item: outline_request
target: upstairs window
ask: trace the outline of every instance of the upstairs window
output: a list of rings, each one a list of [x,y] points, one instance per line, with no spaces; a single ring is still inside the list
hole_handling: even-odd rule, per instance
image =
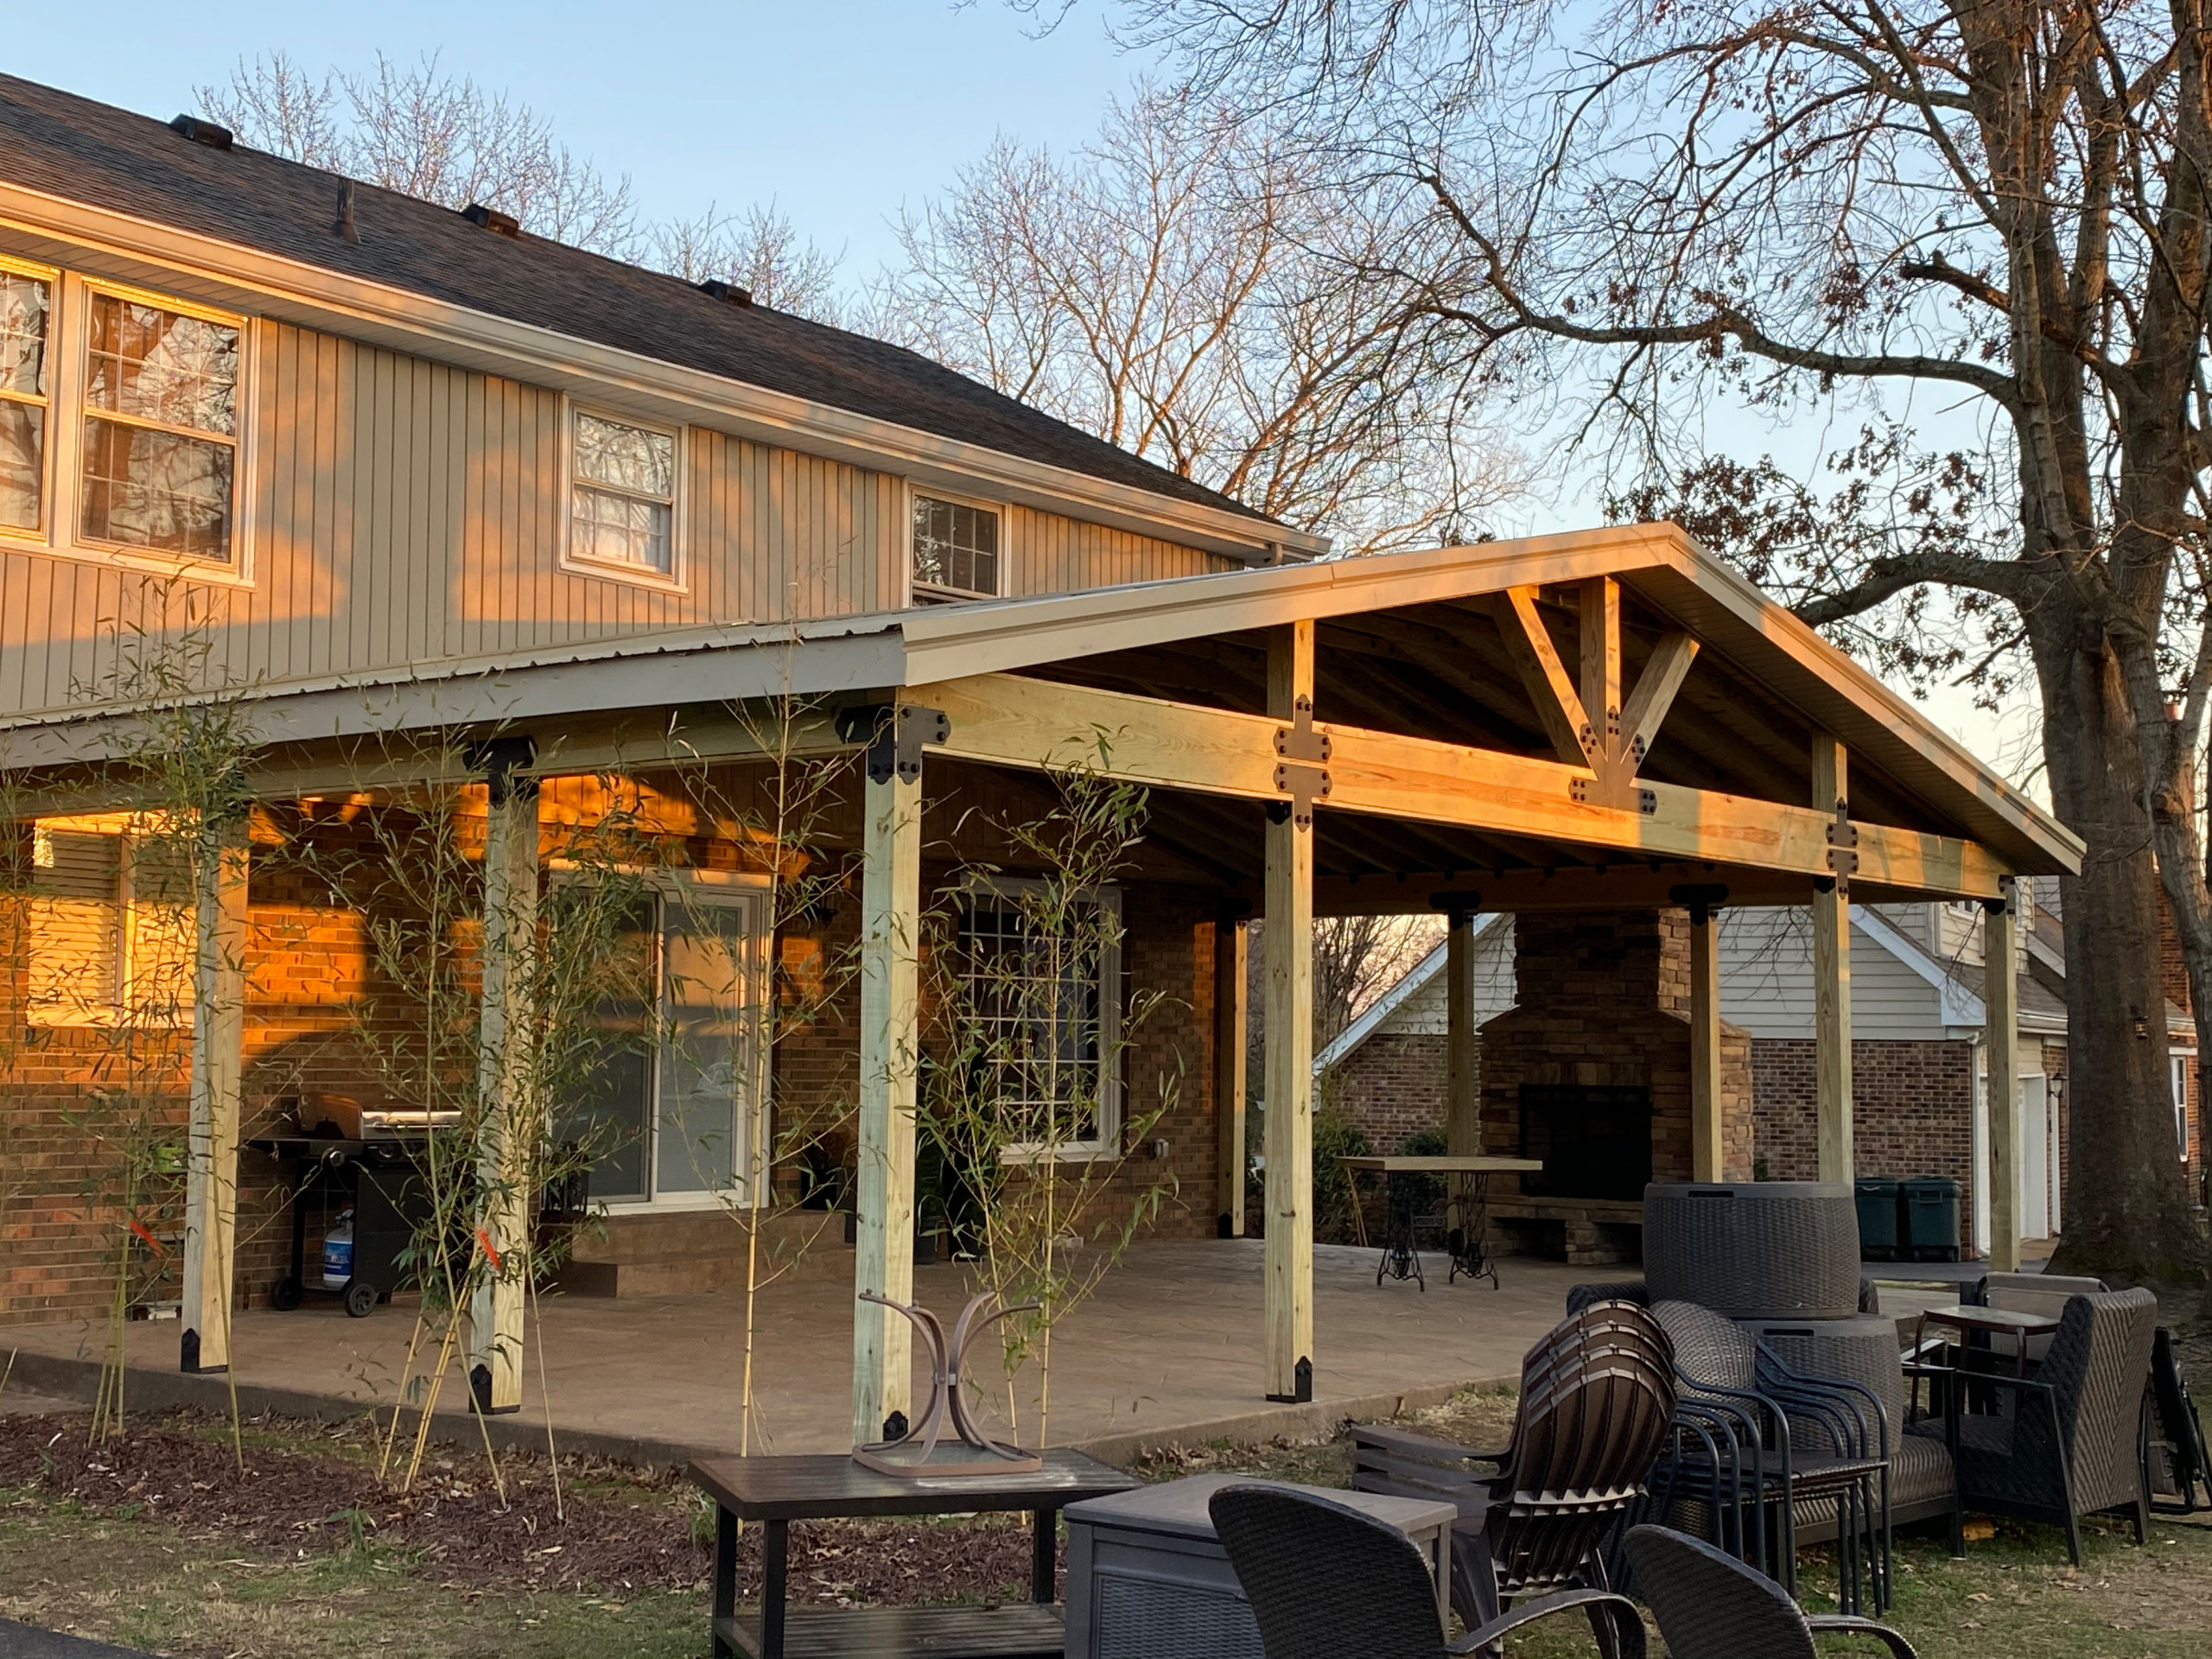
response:
[[[578,410],[573,416],[569,557],[593,564],[668,576],[674,575],[677,440],[674,432],[611,419]]]
[[[918,494],[913,498],[912,573],[913,588],[918,599],[995,597],[1000,592],[1000,515],[993,509]]]
[[[238,327],[97,289],[88,291],[80,512],[81,533],[87,541],[204,561],[226,563],[232,558],[239,345]]]
[[[52,292],[50,281],[0,266],[0,528],[35,532],[42,530],[48,397],[48,358]]]

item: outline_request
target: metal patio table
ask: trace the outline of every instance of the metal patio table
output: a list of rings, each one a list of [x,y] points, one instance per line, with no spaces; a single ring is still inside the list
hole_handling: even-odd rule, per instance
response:
[[[1006,1475],[896,1477],[868,1471],[844,1454],[735,1457],[694,1460],[688,1477],[719,1505],[713,1579],[712,1650],[717,1659],[1060,1659],[1065,1645],[1064,1614],[1056,1603],[1058,1513],[1069,1503],[1133,1490],[1141,1481],[1072,1449],[1046,1451],[1042,1469]],[[1034,1513],[1031,1602],[992,1607],[787,1607],[789,1522],[795,1520],[1021,1511]],[[736,1548],[740,1520],[763,1525],[762,1599],[757,1618],[740,1618],[735,1603]]]
[[[1433,1174],[1450,1177],[1455,1188],[1451,1202],[1460,1216],[1450,1250],[1451,1268],[1447,1283],[1463,1273],[1471,1279],[1488,1278],[1495,1288],[1498,1285],[1495,1262],[1487,1248],[1487,1180],[1492,1173],[1537,1173],[1544,1167],[1541,1160],[1488,1154],[1340,1155],[1337,1161],[1349,1176],[1376,1172],[1384,1177],[1387,1195],[1391,1175]],[[1377,1273],[1378,1286],[1386,1275],[1401,1281],[1414,1278],[1425,1292],[1426,1284],[1414,1237],[1414,1224],[1412,1199],[1389,1203],[1389,1230]],[[1363,1219],[1357,1204],[1352,1207],[1360,1244],[1366,1244]]]

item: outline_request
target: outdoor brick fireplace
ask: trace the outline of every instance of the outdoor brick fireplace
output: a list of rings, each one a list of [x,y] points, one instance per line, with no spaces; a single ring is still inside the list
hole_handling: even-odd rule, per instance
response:
[[[1522,1177],[1517,1192],[1499,1179],[1491,1188],[1492,1230],[1514,1247],[1586,1264],[1639,1259],[1643,1184],[1690,1179],[1689,923],[1685,911],[1521,914],[1516,930],[1516,1006],[1483,1027],[1481,1082],[1484,1150],[1545,1159],[1543,1173]],[[1723,1025],[1720,1090],[1726,1177],[1749,1179],[1751,1154],[1750,1037],[1739,1029]]]

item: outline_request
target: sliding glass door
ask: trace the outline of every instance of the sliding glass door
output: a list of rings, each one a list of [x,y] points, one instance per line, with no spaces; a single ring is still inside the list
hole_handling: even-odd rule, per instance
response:
[[[760,1150],[760,1096],[765,1061],[758,1039],[767,950],[764,895],[756,889],[703,874],[671,875],[640,899],[627,919],[627,934],[651,964],[637,979],[649,992],[609,995],[599,1007],[601,1051],[564,1107],[563,1133],[590,1151],[589,1197],[614,1205],[652,1204],[674,1208],[711,1204],[722,1195],[742,1198]]]

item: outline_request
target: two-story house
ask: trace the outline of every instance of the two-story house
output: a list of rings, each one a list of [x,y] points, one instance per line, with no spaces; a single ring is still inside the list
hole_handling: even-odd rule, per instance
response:
[[[1849,953],[1846,898],[1980,903],[2009,929],[2014,878],[2072,868],[2079,843],[1894,696],[1667,524],[1356,559],[900,349],[527,235],[494,211],[452,212],[247,149],[203,121],[162,122],[0,77],[0,779],[23,855],[0,1103],[0,1319],[78,1317],[103,1304],[164,1168],[111,1185],[125,1108],[181,1148],[180,1357],[188,1367],[227,1363],[234,1317],[279,1271],[288,1175],[252,1147],[308,1095],[360,1093],[362,1019],[412,974],[456,973],[474,1001],[456,1069],[479,1090],[469,1366],[484,1407],[516,1405],[536,1208],[518,1054],[541,1013],[531,971],[578,830],[626,812],[654,843],[632,931],[659,969],[634,1049],[578,1104],[627,1129],[587,1178],[612,1240],[570,1293],[672,1292],[717,1280],[698,1216],[791,1201],[809,1173],[780,1156],[782,1119],[843,1109],[855,1289],[903,1298],[912,1284],[926,950],[1024,960],[1026,921],[1002,885],[1036,877],[1035,860],[988,824],[1050,808],[1053,766],[1143,788],[1143,832],[1094,905],[1120,918],[1111,943],[1043,988],[1068,1020],[1052,1054],[1096,1086],[1054,1156],[1142,1163],[1131,1179],[1173,1182],[1157,1230],[1240,1231],[1245,919],[1267,919],[1267,1290],[1255,1391],[1311,1397],[1310,918],[1359,911],[1526,910],[1643,938],[1662,912],[1710,960],[1708,906],[1811,905],[1831,979]],[[1713,996],[1693,989],[1683,1020],[1590,1033],[1545,1097],[1566,1185],[1600,1072],[1612,1173],[1719,1175],[1749,1143]],[[854,1313],[854,1433],[871,1434],[909,1399],[906,1324],[868,1302]],[[757,808],[793,753],[851,760],[800,848],[760,836]],[[1848,1156],[1849,997],[1826,1002],[1816,1088],[1821,1170]],[[358,892],[287,849],[409,844],[430,847],[408,880]],[[386,948],[448,882],[464,880],[482,916],[395,963]],[[805,1030],[780,1034],[762,1010],[841,952],[856,966]],[[787,861],[836,877],[804,916],[772,916],[764,897]],[[184,779],[196,862],[174,868],[176,806],[148,779]],[[1136,1147],[1135,1093],[1171,1073],[1181,1086]],[[126,1028],[156,1090],[118,1091],[113,1037]],[[1113,1033],[1139,997],[1158,1014],[1134,1057]],[[925,912],[950,883],[957,925],[925,946]],[[722,988],[704,1004],[681,993],[705,962]],[[1576,957],[1586,978],[1627,958]]]

